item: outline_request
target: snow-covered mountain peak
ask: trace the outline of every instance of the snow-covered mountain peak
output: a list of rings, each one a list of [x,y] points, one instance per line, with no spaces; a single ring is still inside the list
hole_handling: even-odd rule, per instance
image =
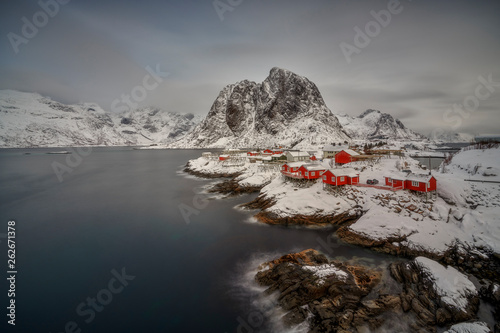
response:
[[[405,126],[400,120],[395,118],[391,115],[374,109],[368,109],[359,116],[357,117],[351,117],[345,114],[337,116],[344,129],[351,137],[355,137],[361,139],[403,139],[418,140],[424,138],[421,134],[415,132]]]
[[[312,147],[335,142],[342,142],[350,139],[342,129],[337,119],[326,106],[316,85],[304,77],[282,68],[274,67],[270,72],[268,77],[261,83],[245,80],[229,85],[222,89],[212,106],[205,120],[183,139],[171,145],[173,147],[191,148],[196,147],[262,147],[276,145],[292,147]]]
[[[36,93],[29,93],[10,90],[0,90],[0,147],[40,147],[102,145],[137,145],[166,144],[180,138],[199,122],[199,118],[191,114],[183,115],[165,111],[155,108],[145,108],[131,111],[126,114],[119,114],[107,112],[95,103],[83,103],[75,105],[67,105],[42,96]]]

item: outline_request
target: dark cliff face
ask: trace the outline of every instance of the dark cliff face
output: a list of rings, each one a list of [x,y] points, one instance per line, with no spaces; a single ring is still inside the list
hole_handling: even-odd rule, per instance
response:
[[[326,106],[316,85],[306,78],[287,70],[274,67],[268,76],[261,84],[246,80],[226,86],[220,93],[203,123],[176,146],[183,147],[198,147],[216,145],[219,141],[229,146],[252,146],[281,144],[286,145],[292,142],[327,143],[335,141],[344,141],[350,139],[343,130],[337,119]]]

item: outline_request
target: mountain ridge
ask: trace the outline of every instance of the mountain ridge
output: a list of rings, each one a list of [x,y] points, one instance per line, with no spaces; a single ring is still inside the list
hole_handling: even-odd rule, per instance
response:
[[[284,146],[290,148],[303,148],[338,142],[350,141],[351,139],[343,129],[338,120],[326,105],[316,85],[306,78],[285,69],[275,67],[270,70],[269,76],[261,83],[244,80],[225,86],[218,95],[205,119],[183,138],[168,147],[183,148],[206,148]]]
[[[373,109],[367,109],[357,117],[352,117],[345,114],[337,115],[337,117],[345,130],[350,136],[365,140],[376,139],[414,140],[420,140],[425,139],[425,136],[412,130],[407,127],[398,119],[389,114]]]
[[[118,114],[105,111],[98,105],[94,103],[86,103],[74,105],[67,105],[53,100],[36,93],[30,93],[11,90],[0,90],[0,147],[7,148],[44,147],[91,146],[127,146],[136,145],[167,144],[179,138],[192,128],[201,119],[191,114],[183,115],[154,108],[143,108]]]

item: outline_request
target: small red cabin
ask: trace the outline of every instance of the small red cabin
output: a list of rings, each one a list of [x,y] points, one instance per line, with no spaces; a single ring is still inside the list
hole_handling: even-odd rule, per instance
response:
[[[247,152],[247,156],[252,156],[254,157],[259,155],[259,153],[255,151],[250,151],[252,152]]]
[[[310,158],[311,161],[317,161],[317,159],[315,155],[312,155]]]
[[[359,173],[353,169],[347,168],[345,169],[331,169],[324,172],[322,176],[323,182],[324,183],[331,185],[339,186],[348,184],[350,185],[354,185],[359,183]]]
[[[431,175],[420,175],[410,174],[405,177],[385,177],[385,184],[394,188],[399,188],[412,190],[420,192],[426,192],[435,191],[437,187],[437,182],[435,178]]]
[[[229,159],[229,155],[220,155],[219,157],[219,161],[223,161]]]
[[[405,178],[401,177],[385,177],[385,184],[388,186],[395,188],[400,188],[404,189],[406,184],[406,182]]]
[[[343,164],[350,163],[354,161],[356,161],[356,156],[360,155],[356,152],[350,149],[346,149],[341,151],[335,155],[335,163],[339,164]]]
[[[281,170],[283,172],[293,173],[294,172],[298,172],[299,168],[304,164],[302,163],[293,162],[291,163],[286,163],[282,165]]]
[[[437,187],[437,182],[435,178],[431,175],[424,176],[416,175],[409,175],[407,179],[406,180],[405,188],[416,191],[422,192],[426,192],[435,191]]]
[[[274,155],[278,155],[283,154],[283,150],[279,149],[274,149],[273,151],[272,149],[272,154]]]
[[[326,169],[324,167],[317,165],[302,165],[298,170],[304,179],[312,180],[313,179],[319,179]]]

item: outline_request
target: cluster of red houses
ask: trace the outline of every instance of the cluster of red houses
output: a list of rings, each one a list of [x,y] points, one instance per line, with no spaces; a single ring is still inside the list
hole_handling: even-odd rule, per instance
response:
[[[304,164],[301,162],[285,163],[281,169],[281,173],[286,177],[294,179],[313,180],[321,178],[323,183],[336,186],[347,185],[354,185],[359,183],[359,172],[358,172],[351,168],[327,169],[319,164]]]
[[[323,183],[334,186],[351,185],[358,185],[360,181],[359,176],[359,172],[351,168],[343,168],[329,169],[317,164],[305,164],[302,162],[294,162],[290,163],[285,163],[281,168],[281,172],[284,176],[292,179],[305,180],[315,180],[321,178]],[[385,188],[394,190],[407,189],[422,192],[428,192],[435,191],[437,183],[435,178],[431,175],[420,175],[411,174],[404,176],[385,177]],[[384,188],[383,186],[374,186],[378,188]]]

